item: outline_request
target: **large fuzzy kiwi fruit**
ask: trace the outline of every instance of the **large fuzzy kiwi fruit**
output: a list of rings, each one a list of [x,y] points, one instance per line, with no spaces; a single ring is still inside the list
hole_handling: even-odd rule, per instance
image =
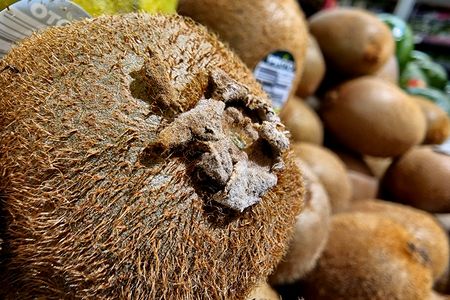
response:
[[[333,216],[328,243],[316,267],[308,276],[306,280],[308,293],[306,299],[336,300],[345,299],[375,299],[422,300],[427,298],[432,286],[431,272],[428,266],[426,250],[420,248],[416,239],[401,225],[388,218],[376,214],[364,213],[346,213]]]
[[[419,144],[424,140],[426,125],[425,118],[418,105],[412,101],[410,97],[396,86],[379,78],[367,76],[348,81],[329,92],[328,91],[321,109],[321,114],[325,125],[337,140],[350,149],[362,154],[381,157],[390,157],[400,155],[415,145]]]
[[[325,62],[319,46],[316,40],[312,35],[308,35],[308,44],[305,58],[304,63],[304,67],[300,82],[297,88],[296,94],[300,97],[305,98],[315,93],[323,79],[325,75]]]
[[[311,33],[317,40],[327,63],[327,67],[342,74],[349,76],[360,76],[374,73],[382,67],[394,53],[395,47],[393,37],[389,28],[380,20],[375,15],[363,10],[352,8],[337,8],[323,11],[316,14],[309,19],[309,28]]]
[[[295,0],[193,0],[179,0],[178,13],[187,16],[208,27],[214,32],[234,50],[249,68],[254,69],[258,63],[272,53],[278,51],[286,51],[293,55],[296,65],[296,78],[293,84],[293,88],[298,85],[303,68],[303,64],[307,46],[307,26],[299,6]]]
[[[372,213],[378,213],[404,226],[417,240],[417,245],[426,250],[429,256],[430,265],[432,269],[433,277],[436,281],[447,271],[449,260],[449,243],[447,234],[434,216],[421,210],[416,209],[408,206],[380,200],[367,200],[354,203],[351,210]]]
[[[280,113],[280,118],[291,134],[291,139],[296,142],[305,142],[322,145],[324,137],[324,131],[322,122],[316,112],[306,103],[301,99],[295,96],[292,96],[283,107]]]
[[[422,97],[418,96],[411,96],[421,109],[425,116],[427,125],[426,128],[425,144],[441,144],[449,137],[450,133],[450,119],[446,112],[434,103]]]
[[[179,16],[130,15],[102,17],[48,30],[27,40],[13,50],[0,63],[0,191],[5,223],[5,258],[0,284],[9,288],[0,292],[2,298],[18,299],[43,298],[105,299],[118,298],[149,299],[243,299],[257,283],[266,278],[282,257],[301,206],[303,190],[300,171],[286,152],[289,142],[279,119],[270,106],[269,100],[244,63],[204,28]]]
[[[382,185],[383,195],[390,200],[394,200],[429,212],[438,213],[450,213],[450,186],[449,182],[450,174],[450,155],[442,153],[429,146],[420,146],[412,149],[405,154],[393,163],[386,173],[382,181]]]
[[[323,250],[328,239],[329,227],[331,216],[331,209],[328,196],[323,186],[317,177],[307,164],[299,159],[295,160],[302,171],[305,187],[304,207],[301,213],[297,218],[293,237],[290,243],[288,251],[274,272],[269,278],[269,282],[275,286],[283,285],[292,283],[300,279],[313,269]]]
[[[308,143],[295,143],[292,147],[294,154],[305,162],[317,176],[325,188],[328,194],[333,214],[345,211],[348,208],[352,194],[351,183],[346,170],[344,163],[340,160],[338,156],[331,151],[323,147]]]

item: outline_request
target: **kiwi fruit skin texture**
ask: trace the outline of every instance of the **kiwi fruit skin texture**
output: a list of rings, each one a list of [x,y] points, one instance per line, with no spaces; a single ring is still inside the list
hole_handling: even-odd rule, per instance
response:
[[[425,137],[426,127],[425,117],[416,103],[412,101],[410,97],[396,86],[378,78],[370,76],[366,76],[349,81],[330,91],[326,94],[320,113],[325,126],[338,141],[348,148],[361,154],[378,157],[391,157],[401,155],[412,147],[421,143]]]
[[[446,141],[446,140],[450,135],[450,119],[445,111],[438,106],[432,102],[422,97],[418,96],[411,96],[421,109],[425,116],[427,125],[426,134],[424,144],[440,144]]]
[[[309,18],[309,28],[312,35],[316,38],[327,64],[327,69],[351,77],[373,74],[383,66],[394,53],[395,45],[390,29],[380,20],[374,15],[364,10],[352,8],[336,8],[322,11],[314,15]]]
[[[403,300],[426,299],[431,291],[432,282],[431,273],[424,257],[424,250],[419,247],[415,238],[404,227],[388,218],[375,214],[354,212],[336,215],[332,217],[329,239],[326,247],[314,270],[306,278],[307,299],[394,299]]]
[[[331,216],[331,209],[327,193],[318,178],[305,162],[300,159],[296,159],[296,163],[302,171],[305,187],[304,208],[297,218],[293,237],[286,255],[285,255],[273,274],[269,278],[269,283],[274,286],[284,285],[294,283],[302,278],[313,269],[323,250],[328,239],[329,227]]]
[[[450,187],[448,179],[450,176],[450,156],[434,151],[431,146],[419,146],[412,149],[396,160],[390,167],[382,180],[382,194],[383,198],[405,204],[433,213],[450,213]]]
[[[349,170],[348,175],[352,184],[352,193],[351,202],[353,203],[365,199],[369,199],[374,198],[378,195],[379,185],[379,181],[375,177],[371,176],[355,171]]]
[[[319,46],[315,38],[309,34],[308,37],[308,44],[305,58],[304,63],[304,67],[301,79],[299,84],[297,88],[296,95],[302,98],[305,98],[315,93],[323,79],[325,75],[325,62]]]
[[[344,163],[340,160],[338,156],[331,151],[323,147],[308,143],[296,143],[292,145],[295,156],[303,160],[317,176],[323,185],[329,197],[332,210],[332,214],[343,212],[348,208],[352,194],[352,189],[351,182],[348,176]]]
[[[249,68],[253,70],[261,60],[271,53],[277,51],[287,51],[293,55],[296,65],[296,77],[292,87],[298,86],[303,68],[307,45],[307,25],[303,13],[295,0],[261,0],[257,1],[249,0],[180,0],[176,11],[181,15],[187,16],[211,29],[215,33],[234,50]],[[294,87],[292,93],[296,92]]]
[[[395,55],[392,55],[382,67],[375,73],[374,72],[374,76],[379,78],[390,82],[393,84],[397,85],[399,81],[399,68],[397,59]]]
[[[306,142],[319,145],[323,145],[324,134],[324,130],[322,122],[316,112],[306,103],[301,99],[292,95],[283,107],[280,113],[280,117],[283,123],[289,131],[291,135],[291,140],[295,142]]]
[[[405,227],[409,233],[417,239],[417,245],[421,248],[426,250],[429,256],[430,264],[432,269],[433,277],[435,281],[442,277],[448,269],[449,259],[449,242],[447,234],[434,216],[424,211],[400,204],[367,198],[365,201],[361,201],[352,204],[351,210],[369,213],[376,213],[389,218]]]
[[[251,292],[249,296],[247,296],[246,300],[281,300],[280,296],[268,283],[264,282],[259,284],[258,285],[252,292]]]
[[[248,69],[235,55],[204,28],[179,16],[131,15],[105,17],[74,23],[68,26],[51,28],[26,40],[10,52],[0,63],[0,130],[0,187],[6,226],[3,238],[8,237],[0,285],[10,287],[0,291],[0,298],[11,299],[47,298],[52,299],[70,298],[203,299],[244,299],[254,285],[267,277],[283,255],[296,218],[300,211],[303,190],[300,172],[289,155],[285,155],[286,171],[278,173],[278,185],[267,193],[258,204],[238,214],[211,202],[194,183],[189,171],[190,165],[182,156],[174,155],[162,160],[152,152],[144,152],[155,140],[160,128],[173,117],[192,108],[208,92],[208,72],[219,68],[234,80],[245,85],[255,98],[270,102]],[[148,63],[157,65],[153,70],[141,69]]]

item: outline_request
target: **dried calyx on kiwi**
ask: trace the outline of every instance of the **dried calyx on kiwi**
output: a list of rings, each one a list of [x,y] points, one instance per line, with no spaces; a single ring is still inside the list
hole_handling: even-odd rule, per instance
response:
[[[0,188],[5,224],[4,237],[8,238],[0,284],[9,288],[0,290],[0,298],[100,298],[173,299],[243,299],[257,283],[265,279],[281,258],[302,205],[303,192],[301,174],[287,150],[288,138],[269,105],[270,101],[245,65],[202,26],[179,16],[132,15],[102,17],[47,30],[26,40],[11,51],[0,64]]]

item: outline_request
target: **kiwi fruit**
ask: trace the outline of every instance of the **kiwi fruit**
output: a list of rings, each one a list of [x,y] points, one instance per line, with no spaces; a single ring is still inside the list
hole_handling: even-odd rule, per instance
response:
[[[315,268],[306,279],[307,299],[356,299],[374,299],[423,300],[430,294],[432,285],[431,272],[428,266],[426,251],[420,247],[415,237],[411,234],[401,225],[388,218],[375,214],[354,212],[336,215],[332,217],[329,239],[325,249]]]
[[[335,154],[343,161],[347,169],[348,176],[351,182],[352,186],[352,194],[351,201],[357,201],[365,199],[375,198],[378,194],[379,180],[374,176],[369,167],[362,157],[356,153],[354,153],[341,149],[332,149]]]
[[[417,245],[426,250],[429,256],[430,265],[432,269],[433,278],[437,281],[447,270],[449,262],[449,241],[446,233],[434,216],[426,212],[407,206],[395,203],[379,200],[367,200],[352,204],[352,211],[357,211],[371,213],[377,213],[389,218],[405,227],[411,235],[417,239]]]
[[[331,209],[327,193],[317,177],[307,164],[299,159],[295,160],[302,171],[305,188],[304,207],[301,213],[297,218],[293,236],[287,253],[269,278],[269,282],[275,286],[290,284],[304,277],[309,271],[313,269],[325,246],[328,237],[331,214]]]
[[[309,96],[314,94],[318,88],[325,75],[325,62],[319,46],[318,46],[317,42],[313,36],[308,35],[308,44],[305,58],[304,63],[304,67],[300,82],[297,88],[296,94],[300,97],[305,98]]]
[[[324,131],[322,123],[316,112],[306,103],[301,99],[295,96],[292,96],[283,107],[280,113],[280,117],[283,123],[289,131],[291,135],[291,139],[296,142],[306,142],[320,145],[323,143],[324,135]]]
[[[249,296],[247,296],[246,300],[280,300],[280,297],[277,292],[273,289],[271,287],[268,283],[264,282],[259,284],[258,284],[256,288],[251,292]]]
[[[342,161],[345,165],[347,169],[356,172],[364,174],[369,176],[373,176],[372,172],[370,168],[364,160],[362,156],[360,154],[349,151],[346,149],[334,147],[330,149],[342,160]]]
[[[303,191],[301,174],[288,151],[289,140],[268,98],[243,62],[203,27],[178,15],[166,16],[131,14],[116,16],[105,16],[48,29],[26,40],[11,51],[0,63],[0,190],[5,227],[1,236],[8,244],[3,253],[5,271],[0,278],[0,285],[10,287],[0,291],[2,299],[132,298],[137,299],[243,299],[257,283],[267,278],[284,254],[302,203]]]
[[[378,195],[379,187],[379,181],[373,176],[369,176],[365,174],[350,170],[348,172],[348,176],[350,179],[352,186],[352,194],[351,201],[356,202],[365,199],[369,199],[374,198]]]
[[[211,29],[215,33],[233,49],[252,71],[258,64],[270,54],[277,51],[286,51],[293,55],[296,66],[296,78],[293,83],[292,87],[296,87],[300,81],[307,45],[307,26],[302,12],[296,0],[261,0],[257,1],[251,0],[180,0],[177,9],[178,13],[189,17]]]
[[[333,215],[334,214],[345,211],[348,208],[352,194],[352,190],[351,183],[346,170],[344,163],[340,160],[338,156],[331,151],[323,147],[308,143],[294,143],[292,147],[294,154],[308,165],[317,176],[323,185],[329,197]]]
[[[395,55],[392,55],[387,61],[379,70],[374,73],[374,76],[390,82],[397,85],[399,82],[399,67],[397,59]]]
[[[337,9],[324,10],[310,17],[309,22],[309,28],[312,35],[316,38],[327,64],[327,68],[344,75],[351,77],[373,74],[383,66],[394,53],[395,45],[390,29],[380,20],[374,15],[364,10],[353,8],[335,8]]]
[[[430,146],[420,146],[412,149],[396,160],[390,167],[386,173],[382,181],[382,189],[384,198],[406,204],[433,213],[450,213],[450,186],[449,182],[450,174],[450,155],[439,152]]]
[[[419,106],[424,114],[426,119],[426,134],[424,142],[426,144],[440,144],[444,142],[450,135],[450,119],[446,112],[441,108],[437,105],[429,100],[419,96],[411,96],[414,100]]]
[[[426,128],[425,118],[417,104],[413,102],[409,96],[396,86],[379,78],[369,76],[365,76],[347,82],[328,92],[320,111],[325,126],[336,139],[349,149],[365,155],[380,157],[390,157],[400,155],[415,145],[420,144],[424,139]]]

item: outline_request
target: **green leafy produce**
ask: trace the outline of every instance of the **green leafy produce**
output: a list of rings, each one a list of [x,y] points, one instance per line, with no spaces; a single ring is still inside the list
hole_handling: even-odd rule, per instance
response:
[[[416,50],[413,50],[410,55],[410,61],[422,61],[426,60],[431,61],[432,59],[429,55],[424,52]]]
[[[390,27],[396,43],[396,53],[400,68],[403,69],[406,65],[409,60],[411,53],[414,48],[414,44],[412,30],[406,22],[399,18],[393,15],[384,13],[377,16],[386,23]]]
[[[418,60],[416,62],[419,67],[422,71],[426,78],[428,85],[437,89],[444,90],[448,80],[448,77],[445,69],[439,64],[430,60]]]
[[[400,77],[400,86],[404,88],[425,88],[428,86],[428,82],[426,76],[420,67],[417,63],[417,62],[412,61],[412,62],[407,63]]]

